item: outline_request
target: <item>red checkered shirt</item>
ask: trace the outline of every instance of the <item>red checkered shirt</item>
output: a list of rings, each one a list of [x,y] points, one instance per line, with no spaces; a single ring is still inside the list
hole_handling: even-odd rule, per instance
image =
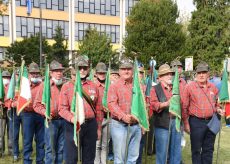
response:
[[[151,91],[150,92],[150,109],[153,110],[153,114],[155,112],[159,113],[163,110],[161,109],[160,108],[160,104],[163,102],[159,102],[158,98],[156,94],[155,87],[152,87]],[[161,83],[162,88],[164,93],[167,100],[168,101],[172,96],[172,88],[171,86],[169,87],[168,88]]]
[[[126,114],[130,114],[131,112],[132,94],[132,88],[133,84],[125,81],[121,78],[118,81],[110,86],[108,93],[108,100],[107,98],[108,103],[108,107],[111,113],[111,117],[117,119],[121,120]],[[142,84],[142,90],[144,94],[144,87]]]
[[[58,108],[59,100],[60,90],[55,84],[53,80],[50,80],[51,90],[51,101],[50,105],[51,111],[51,117],[54,119],[56,119],[60,117],[58,114]],[[39,86],[38,91],[35,98],[33,106],[35,111],[36,112],[43,116],[45,116],[46,109],[44,104],[42,104],[42,98],[44,83],[43,83]]]
[[[208,82],[205,88],[199,85],[197,82],[193,81],[194,82],[189,83],[185,88],[182,99],[183,101],[182,116],[184,123],[184,124],[188,124],[188,117],[190,116],[194,116],[200,118],[207,118],[212,117],[213,113],[216,112],[216,107],[220,105],[218,103],[217,105],[218,94],[218,90],[215,86],[215,85]]]
[[[73,113],[71,113],[71,105],[74,92],[74,84],[72,81],[68,81],[70,82],[65,83],[62,88],[61,90],[59,102],[59,115],[65,119],[70,122],[73,117],[74,117]],[[103,113],[101,109],[100,110],[100,105],[99,100],[101,99],[99,96],[99,92],[97,86],[91,81],[87,80],[81,84],[85,92],[90,96],[94,103],[96,111],[96,119],[98,123],[98,129],[101,129],[101,126],[103,118]],[[86,119],[95,118],[95,115],[92,108],[91,107],[85,99],[83,99],[84,109],[85,113],[85,117]]]

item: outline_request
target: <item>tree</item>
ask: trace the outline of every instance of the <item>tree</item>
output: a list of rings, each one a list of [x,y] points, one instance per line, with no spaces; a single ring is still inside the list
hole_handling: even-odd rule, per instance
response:
[[[49,62],[54,59],[58,61],[64,65],[64,66],[68,66],[68,61],[67,50],[68,44],[67,46],[67,41],[64,37],[62,31],[62,29],[59,25],[55,30],[56,33],[55,34],[54,38],[53,38],[55,42],[52,46],[52,50],[49,57],[47,58],[47,62]]]
[[[147,64],[151,57],[154,56],[158,63],[158,66],[166,62],[169,62],[174,59],[178,56],[180,56],[185,42],[185,35],[182,31],[182,25],[176,22],[176,20],[179,16],[177,6],[175,3],[170,0],[142,0],[133,7],[130,15],[128,18],[126,29],[127,29],[127,36],[124,43],[126,50],[126,55],[133,57],[133,56],[130,52],[132,51],[141,53],[139,60],[146,64]]]
[[[100,34],[96,29],[89,28],[86,32],[86,34],[82,42],[80,42],[79,49],[79,54],[82,55],[87,55],[92,63],[92,66],[95,67],[98,62],[101,62],[108,63],[111,58],[113,57],[114,53],[112,50],[111,40],[107,38],[108,37],[104,34]]]
[[[200,0],[195,0],[195,4],[197,5],[197,10],[193,12],[191,22],[188,28],[189,34],[188,38],[186,42],[186,54],[193,56],[194,60],[194,65],[197,65],[201,61],[205,61],[208,63],[212,70],[219,71],[223,68],[222,66],[222,62],[225,57],[225,55],[229,53],[228,49],[230,45],[230,33],[229,35],[230,27],[230,4],[226,2],[229,0],[206,0],[205,2]]]
[[[11,56],[16,63],[16,66],[20,66],[21,62],[21,56],[24,55],[25,64],[28,65],[33,61],[39,64],[40,60],[39,56],[40,52],[39,45],[40,45],[39,34],[34,35],[36,36],[32,36],[28,38],[25,38],[21,41],[17,41],[12,44],[11,45],[11,46],[7,48],[7,58],[11,58]],[[47,39],[46,41],[43,37],[42,41],[43,53],[47,54],[51,51],[51,47],[48,44]]]
[[[6,14],[5,13],[7,10],[8,3],[7,3],[2,0],[0,0],[0,15]]]

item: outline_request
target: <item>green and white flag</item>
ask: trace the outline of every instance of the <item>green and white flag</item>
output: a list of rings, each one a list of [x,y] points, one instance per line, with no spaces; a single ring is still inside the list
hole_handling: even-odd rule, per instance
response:
[[[173,95],[170,100],[169,111],[171,113],[176,116],[176,129],[179,133],[180,132],[180,128],[181,116],[181,103],[180,98],[181,100],[180,96],[179,81],[179,75],[177,67],[176,69],[175,76],[173,82],[173,87],[172,91]]]
[[[141,86],[139,76],[138,65],[136,60],[135,62],[134,69],[133,86],[132,102],[131,107],[131,113],[138,121],[141,127],[147,131],[149,130],[148,114],[147,113],[145,99],[143,92],[141,88]]]
[[[77,139],[77,133],[79,132],[80,128],[80,127],[85,121],[85,116],[83,100],[83,91],[81,81],[79,70],[77,68],[76,73],[76,78],[74,86],[74,96],[72,100],[71,107],[71,111],[74,115],[74,141],[77,147],[78,144]]]
[[[15,89],[16,81],[15,76],[15,72],[12,73],[14,74],[12,74],[10,82],[9,87],[7,94],[7,99],[13,99],[15,96]]]
[[[0,101],[4,102],[4,95],[5,97],[4,88],[3,79],[2,75],[2,71],[0,68]]]
[[[219,100],[221,103],[225,102],[229,102],[229,98],[228,85],[228,75],[226,67],[225,68],[222,76],[221,87],[219,94]]]
[[[45,77],[43,89],[42,100],[42,104],[44,104],[46,108],[45,117],[46,117],[46,121],[45,123],[47,128],[48,126],[48,119],[49,119],[51,115],[50,108],[50,99],[51,95],[50,82],[49,69],[49,65],[46,65]]]

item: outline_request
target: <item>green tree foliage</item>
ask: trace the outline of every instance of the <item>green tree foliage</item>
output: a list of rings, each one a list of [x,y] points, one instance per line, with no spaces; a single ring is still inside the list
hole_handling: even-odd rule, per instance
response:
[[[67,46],[67,41],[64,37],[62,30],[62,28],[58,26],[55,30],[56,33],[55,34],[54,38],[53,38],[55,42],[52,46],[52,49],[50,55],[49,57],[48,55],[47,62],[52,62],[50,61],[54,59],[56,60],[63,64],[64,66],[68,66],[68,60],[69,62],[68,57],[67,50],[68,44]]]
[[[92,66],[95,67],[98,62],[101,62],[108,63],[111,57],[112,58],[114,56],[114,52],[112,50],[111,40],[105,35],[107,34],[101,34],[95,29],[89,28],[86,32],[86,34],[83,41],[81,43],[80,41],[79,50],[79,54],[82,55],[87,55],[92,63]]]
[[[39,64],[40,60],[39,56],[40,52],[39,46],[40,46],[39,34],[34,35],[36,36],[32,36],[28,38],[25,38],[21,41],[17,41],[12,44],[11,45],[11,46],[7,48],[7,58],[11,58],[11,56],[16,63],[16,66],[20,66],[21,62],[21,56],[24,55],[24,59],[27,66],[28,65],[33,61]],[[47,54],[51,51],[51,47],[49,46],[47,41],[44,38],[42,39],[43,53]]]
[[[145,64],[147,64],[151,57],[154,56],[158,63],[158,66],[166,62],[169,62],[174,59],[181,54],[185,41],[185,35],[182,31],[182,25],[177,23],[176,20],[179,17],[177,5],[170,0],[142,0],[134,6],[128,19],[126,28],[128,34],[125,40],[124,44],[126,48],[126,55],[133,57],[131,51],[137,52],[141,52],[140,60]]]
[[[194,1],[197,6],[197,10],[193,12],[191,22],[188,27],[189,35],[186,44],[186,54],[194,56],[194,65],[197,65],[201,61],[207,61],[210,66],[212,70],[220,71],[223,67],[222,66],[222,62],[225,57],[225,55],[229,53],[228,48],[230,45],[230,4],[226,2],[229,0],[208,0],[204,1],[198,0]]]

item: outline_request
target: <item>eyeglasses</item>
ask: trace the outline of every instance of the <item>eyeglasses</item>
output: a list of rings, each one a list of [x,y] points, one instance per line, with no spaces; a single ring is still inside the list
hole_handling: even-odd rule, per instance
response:
[[[83,69],[84,71],[88,69],[88,67],[86,66],[79,66],[78,69],[81,70]]]

